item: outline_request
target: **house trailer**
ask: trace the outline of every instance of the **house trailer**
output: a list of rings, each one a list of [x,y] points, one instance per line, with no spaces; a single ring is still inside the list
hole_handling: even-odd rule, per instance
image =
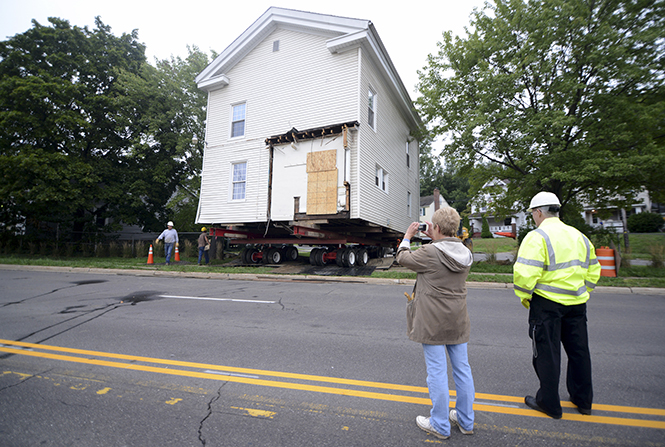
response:
[[[208,93],[208,103],[202,181],[196,222],[210,226],[212,235],[228,237],[231,244],[246,244],[242,259],[247,262],[276,262],[298,256],[292,244],[320,246],[309,259],[320,265],[334,261],[342,265],[366,262],[368,254],[395,246],[409,224],[418,219],[419,191],[419,145],[414,136],[421,123],[409,96],[372,23],[368,21],[271,7],[220,54],[196,79],[198,87]]]

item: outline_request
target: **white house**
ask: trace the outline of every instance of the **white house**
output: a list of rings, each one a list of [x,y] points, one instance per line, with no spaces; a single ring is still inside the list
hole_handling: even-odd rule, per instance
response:
[[[420,198],[420,203],[419,222],[423,223],[427,222],[431,222],[434,213],[436,209],[450,206],[443,196],[440,195],[438,189],[435,189],[434,194],[430,196],[424,196]],[[437,197],[440,205],[436,208],[435,204]]]
[[[223,51],[196,79],[198,87],[209,93],[201,190],[197,223],[250,226],[309,220],[312,225],[327,225],[338,219],[375,226],[386,231],[402,232],[417,217],[419,200],[419,163],[418,142],[411,136],[421,123],[409,96],[371,21],[271,7]]]
[[[483,215],[487,218],[491,232],[496,236],[497,232],[509,232],[527,225],[528,213],[516,204],[512,215],[502,219],[494,216],[491,206],[493,199],[491,194],[487,193],[472,200],[470,222],[476,234],[481,232]],[[614,208],[601,210],[589,204],[584,204],[582,214],[586,223],[593,227],[599,227],[610,228],[619,233],[623,233],[623,222],[620,209]],[[631,208],[625,210],[628,215],[649,211],[658,212],[658,204],[652,203],[648,191],[644,190],[636,198],[635,203],[631,204]],[[499,187],[497,191],[507,187],[506,181],[496,179],[485,186]],[[605,218],[598,217],[602,214]],[[529,223],[533,226],[533,220]]]

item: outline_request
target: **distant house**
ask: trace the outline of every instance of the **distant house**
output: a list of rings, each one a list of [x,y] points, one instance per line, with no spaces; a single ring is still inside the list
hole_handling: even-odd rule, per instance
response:
[[[367,232],[367,223],[394,232],[403,232],[416,217],[419,200],[419,142],[412,137],[421,123],[409,96],[371,21],[271,7],[221,53],[196,79],[198,87],[208,92],[208,109],[201,191],[196,222],[207,224],[255,226],[309,220],[312,225],[335,225],[335,221],[344,220],[346,225],[357,223]]]
[[[527,225],[529,216],[526,210],[516,205],[511,215],[504,218],[499,218],[494,215],[491,206],[493,199],[491,194],[486,193],[481,197],[477,197],[472,200],[470,222],[473,227],[475,236],[479,236],[482,228],[482,219],[484,215],[487,219],[492,233],[505,232],[510,232]],[[620,209],[614,208],[601,210],[591,205],[585,204],[582,216],[587,224],[593,227],[599,227],[610,228],[619,233],[623,232],[623,222]],[[648,191],[642,191],[630,208],[625,210],[627,216],[643,212],[655,212],[665,215],[665,209],[650,200]],[[499,187],[499,190],[507,187],[507,181],[501,180],[495,180],[486,185]],[[601,219],[600,215],[607,216]]]
[[[521,227],[527,225],[527,215],[525,210],[521,210],[516,206],[514,212],[511,216],[500,218],[494,214],[492,206],[493,198],[491,194],[485,193],[480,197],[476,197],[471,200],[471,213],[469,217],[470,231],[475,237],[479,237],[482,230],[482,220],[484,216],[487,220],[489,225],[490,231],[494,234],[501,232],[508,233],[512,233]],[[497,188],[499,191],[507,187],[507,181],[503,180],[495,180],[488,183],[484,186]]]
[[[421,197],[420,201],[419,222],[423,223],[427,221],[430,222],[432,221],[432,217],[436,209],[435,205],[436,199],[438,196],[439,204],[438,208],[448,207],[449,205],[443,196],[440,195],[438,189],[436,189],[433,195]]]

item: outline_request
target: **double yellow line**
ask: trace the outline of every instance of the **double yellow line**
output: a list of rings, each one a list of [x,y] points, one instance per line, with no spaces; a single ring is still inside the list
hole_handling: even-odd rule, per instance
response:
[[[245,368],[119,354],[37,344],[0,339],[0,352],[85,364],[187,377],[192,377],[270,387],[366,398],[371,399],[418,404],[431,406],[431,401],[428,397],[417,397],[423,394],[427,396],[428,392],[426,387],[413,386],[330,377]],[[625,415],[641,415],[647,417],[642,419],[610,416],[584,416],[575,412],[564,412],[563,419],[585,422],[661,429],[665,429],[665,421],[654,418],[665,418],[665,410],[661,409],[595,404],[593,408],[595,413],[601,412],[618,413]],[[539,412],[523,407],[523,397],[476,393],[475,411],[538,417],[548,417]],[[385,393],[342,387],[313,385],[312,382],[361,388],[378,389],[411,393],[416,395]],[[150,365],[168,365],[187,369],[178,369],[166,368]],[[562,406],[575,409],[574,405],[569,402],[562,402]],[[261,379],[257,377],[272,377],[291,381]],[[145,364],[127,363],[127,362],[139,362]]]

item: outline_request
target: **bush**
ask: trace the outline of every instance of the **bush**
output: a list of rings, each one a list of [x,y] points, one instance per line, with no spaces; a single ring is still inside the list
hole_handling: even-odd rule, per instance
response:
[[[483,215],[482,220],[482,224],[481,237],[484,238],[492,238],[493,236],[490,230],[489,225],[489,224],[485,215]]]
[[[665,222],[663,218],[660,214],[648,212],[644,212],[631,215],[627,220],[627,224],[629,232],[636,233],[649,233],[658,232]]]

